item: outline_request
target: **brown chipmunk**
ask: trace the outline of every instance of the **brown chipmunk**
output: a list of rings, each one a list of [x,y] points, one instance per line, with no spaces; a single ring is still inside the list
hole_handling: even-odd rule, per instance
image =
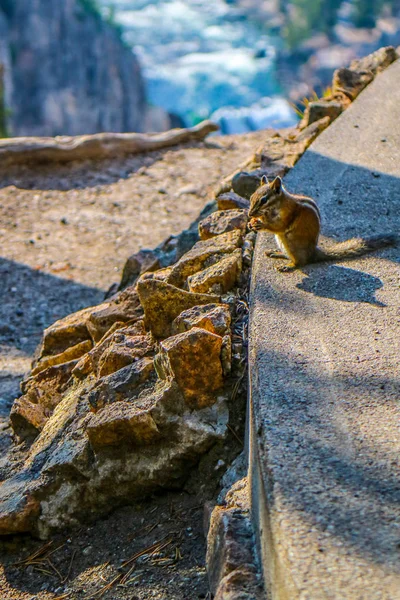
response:
[[[355,238],[334,245],[325,252],[317,246],[320,232],[320,213],[317,205],[313,199],[308,197],[289,193],[283,185],[280,177],[276,177],[270,184],[264,175],[259,187],[250,198],[249,223],[250,228],[257,231],[264,229],[275,234],[276,240],[280,251],[266,251],[267,256],[274,258],[283,258],[291,261],[288,265],[277,269],[283,272],[288,272],[310,263],[348,259],[355,258],[377,249],[396,244],[398,238],[394,235],[382,235],[366,238]]]

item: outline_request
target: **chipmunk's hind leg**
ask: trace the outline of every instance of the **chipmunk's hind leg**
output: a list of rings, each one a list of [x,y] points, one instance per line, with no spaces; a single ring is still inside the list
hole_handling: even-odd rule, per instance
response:
[[[272,250],[267,250],[265,253],[265,255],[271,258],[273,258],[284,259],[289,260],[288,256],[282,252],[276,250],[270,249]]]
[[[267,257],[273,258],[289,260],[289,257],[286,251],[286,249],[282,241],[278,235],[275,235],[275,240],[278,247],[277,249],[271,249],[266,251],[265,253]]]
[[[308,264],[308,257],[306,252],[299,252],[295,254],[288,249],[288,256],[285,255],[285,258],[289,258],[290,262],[277,268],[278,271],[283,273],[292,272]]]

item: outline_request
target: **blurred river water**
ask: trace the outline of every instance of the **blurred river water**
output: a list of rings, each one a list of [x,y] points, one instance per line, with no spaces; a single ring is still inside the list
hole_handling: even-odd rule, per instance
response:
[[[205,118],[212,118],[220,123],[223,133],[238,133],[269,127],[289,126],[298,121],[295,113],[287,101],[283,98],[274,74],[275,49],[279,41],[267,35],[261,24],[251,20],[232,4],[221,0],[99,0],[106,16],[109,10],[113,21],[122,27],[124,41],[133,48],[140,60],[146,81],[149,102],[181,117],[186,125],[192,125]]]

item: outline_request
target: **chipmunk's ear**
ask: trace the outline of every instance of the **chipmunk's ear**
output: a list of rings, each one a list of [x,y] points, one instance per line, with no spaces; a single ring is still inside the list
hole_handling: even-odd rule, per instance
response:
[[[280,177],[278,175],[271,184],[271,186],[276,193],[280,193],[282,186],[282,181]]]
[[[264,175],[261,177],[260,186],[267,185],[269,184],[268,179],[266,175]]]

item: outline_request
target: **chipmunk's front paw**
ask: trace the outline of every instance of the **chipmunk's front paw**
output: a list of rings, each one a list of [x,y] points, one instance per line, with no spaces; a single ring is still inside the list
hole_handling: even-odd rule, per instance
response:
[[[261,220],[257,218],[251,218],[248,225],[250,230],[257,231],[258,231],[264,228]]]

